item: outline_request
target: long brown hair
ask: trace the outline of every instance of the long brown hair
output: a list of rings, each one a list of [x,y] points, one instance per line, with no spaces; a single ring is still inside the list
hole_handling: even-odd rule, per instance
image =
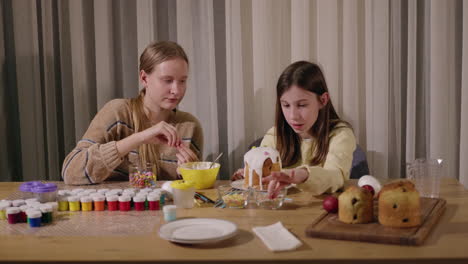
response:
[[[159,42],[154,42],[148,45],[140,56],[139,72],[144,71],[148,74],[151,74],[157,65],[169,60],[176,58],[180,58],[189,63],[187,55],[181,46],[174,42],[168,41],[163,41]],[[132,112],[132,116],[134,128],[134,132],[140,132],[150,127],[150,120],[146,115],[144,109],[143,100],[146,93],[146,87],[140,91],[138,96],[130,100],[130,104]],[[139,148],[140,165],[144,165],[150,163],[158,169],[158,164],[159,154],[154,144],[142,144]]]
[[[319,66],[313,63],[305,61],[298,61],[288,66],[279,77],[277,84],[277,95],[275,123],[276,131],[276,144],[281,156],[282,162],[285,167],[291,166],[297,163],[301,154],[300,147],[302,139],[292,128],[287,122],[283,113],[280,101],[281,96],[294,85],[300,88],[320,96],[328,91],[327,85],[323,74]],[[341,120],[336,112],[330,99],[326,105],[319,110],[318,116],[316,121],[310,130],[311,134],[315,139],[316,145],[316,150],[309,165],[319,165],[324,162],[328,153],[330,132],[340,123],[344,126],[352,127],[346,122]]]

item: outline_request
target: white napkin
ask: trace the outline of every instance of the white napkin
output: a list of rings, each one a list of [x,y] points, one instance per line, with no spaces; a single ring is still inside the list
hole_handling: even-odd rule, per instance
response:
[[[299,240],[283,226],[281,222],[278,222],[272,225],[260,227],[253,227],[254,232],[264,243],[271,251],[285,251],[292,250],[296,249],[302,245],[302,242]]]

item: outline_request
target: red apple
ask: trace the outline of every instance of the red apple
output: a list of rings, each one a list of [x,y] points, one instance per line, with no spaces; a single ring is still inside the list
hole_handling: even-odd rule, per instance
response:
[[[375,194],[374,188],[370,185],[363,185],[361,188],[369,190],[372,194],[372,195],[376,195]]]
[[[323,201],[323,209],[330,213],[336,213],[338,210],[338,199],[334,196],[327,196]]]

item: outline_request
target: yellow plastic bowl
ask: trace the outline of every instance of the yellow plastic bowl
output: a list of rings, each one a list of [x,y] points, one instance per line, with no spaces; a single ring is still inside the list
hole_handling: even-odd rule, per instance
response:
[[[212,162],[188,162],[190,163],[185,163],[179,166],[179,171],[185,181],[189,181],[194,183],[196,189],[205,189],[212,188],[217,178],[218,173],[220,168],[220,163],[215,163],[211,169],[208,169]]]

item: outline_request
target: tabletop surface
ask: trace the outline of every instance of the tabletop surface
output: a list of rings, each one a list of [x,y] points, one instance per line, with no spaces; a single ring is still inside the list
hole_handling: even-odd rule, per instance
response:
[[[212,244],[200,245],[185,245],[172,243],[160,238],[157,231],[163,223],[161,211],[155,220],[155,231],[144,235],[108,236],[52,236],[8,235],[0,230],[0,262],[21,261],[66,262],[116,262],[181,263],[247,263],[254,262],[277,263],[376,263],[468,263],[468,192],[457,180],[450,178],[442,178],[440,197],[448,201],[445,212],[422,246],[405,246],[312,238],[305,235],[305,228],[324,212],[321,205],[323,197],[315,197],[308,193],[297,191],[287,195],[293,200],[278,210],[248,209],[228,209],[208,207],[189,209],[177,209],[177,217],[198,217],[224,219],[234,222],[239,228],[238,234],[230,239]],[[252,231],[252,227],[270,225],[279,221],[302,241],[303,245],[294,251],[276,253],[269,251],[263,243]],[[4,182],[0,186],[0,199],[6,198],[17,189],[20,183]],[[214,194],[215,189],[201,191],[206,194]],[[128,221],[139,221],[134,217]],[[91,188],[101,188],[98,184]]]

